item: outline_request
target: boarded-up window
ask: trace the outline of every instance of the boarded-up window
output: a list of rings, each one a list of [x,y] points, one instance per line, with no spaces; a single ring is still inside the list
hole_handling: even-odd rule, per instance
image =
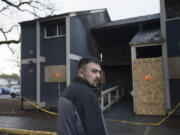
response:
[[[134,84],[134,94],[135,110],[136,114],[143,115],[165,115],[165,100],[163,80],[163,74],[162,57],[158,58],[152,58],[138,59],[134,60],[133,68]]]
[[[62,82],[66,82],[66,65],[48,65],[50,66],[46,66],[45,69],[45,82],[47,83]]]

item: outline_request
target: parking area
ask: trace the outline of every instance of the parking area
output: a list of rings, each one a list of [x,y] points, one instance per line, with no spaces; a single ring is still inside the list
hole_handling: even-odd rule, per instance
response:
[[[20,98],[18,97],[12,98],[9,94],[1,94],[0,97],[0,99],[14,99],[15,100]]]

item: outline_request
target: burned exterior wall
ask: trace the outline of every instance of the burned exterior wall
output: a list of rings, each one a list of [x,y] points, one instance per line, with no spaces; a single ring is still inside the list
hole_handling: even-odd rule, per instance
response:
[[[180,1],[178,0],[165,0],[166,12],[167,19],[178,18],[180,17]]]
[[[94,13],[80,14],[76,16],[70,17],[70,53],[81,57],[84,56],[93,56],[98,58],[98,59],[100,58],[100,54],[97,41],[95,39],[91,31],[91,28],[98,25],[106,23],[110,20],[108,15],[107,12],[96,12],[98,13]],[[70,63],[72,65],[70,66],[71,70],[71,81],[77,72],[77,61],[72,59]]]
[[[120,85],[121,89],[125,90],[124,91],[124,95],[126,96],[127,95],[128,96],[130,91],[132,91],[132,83],[131,56],[131,52],[129,44],[129,42],[137,32],[139,28],[139,26],[138,25],[134,25],[130,26],[125,25],[121,26],[111,26],[100,28],[96,28],[92,31],[95,36],[97,41],[98,41],[100,50],[102,57],[102,69],[104,70],[105,78],[105,82],[102,87],[103,90],[107,89],[116,85]]]
[[[70,52],[77,55],[84,56],[90,55],[92,56],[99,57],[99,52],[96,40],[94,38],[91,32],[91,28],[97,25],[99,25],[107,22],[108,21],[105,12],[101,12],[103,13],[94,13],[79,15],[70,18]]]
[[[160,19],[159,14],[153,14],[155,15],[144,16],[135,18],[131,18],[122,20],[114,21],[98,27],[93,28],[93,33],[95,36],[98,42],[100,47],[100,51],[102,55],[102,67],[105,72],[106,80],[106,82],[103,87],[106,89],[115,85],[120,85],[121,87],[124,91],[124,96],[130,96],[130,92],[132,91],[132,70],[131,65],[132,67],[131,58],[131,48],[129,45],[130,41],[135,37],[138,32],[143,30],[146,31],[152,31],[160,27]],[[146,39],[150,36],[145,35],[145,31],[140,38],[137,39],[143,39],[143,41],[150,42]],[[155,35],[159,34],[161,32],[157,31],[159,32],[155,32]]]
[[[105,82],[106,82],[104,86],[104,89],[118,85],[120,85],[123,90],[124,90],[124,94],[125,96],[129,94],[132,89],[132,77],[131,66],[129,65],[122,65],[120,66],[103,66],[103,68],[105,72]]]
[[[72,57],[79,57],[91,55],[99,58],[99,53],[98,49],[97,44],[91,32],[91,27],[104,23],[110,20],[107,12],[104,8],[103,10],[87,11],[74,13],[70,13],[42,18],[34,20],[21,23],[22,37],[22,44],[21,53],[22,51],[21,60],[22,74],[21,78],[22,90],[22,96],[23,96],[43,107],[57,107],[57,102],[61,92],[65,89],[67,82],[74,77],[77,73],[77,65],[78,61]],[[59,68],[59,67],[63,67],[63,74]],[[65,74],[71,73],[70,77]]]

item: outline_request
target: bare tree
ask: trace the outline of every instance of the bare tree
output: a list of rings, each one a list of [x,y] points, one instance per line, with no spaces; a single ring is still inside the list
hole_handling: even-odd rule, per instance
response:
[[[18,75],[20,75],[21,69],[20,56],[20,50],[19,46],[18,48],[14,46],[10,48],[12,49],[11,50],[13,57],[12,57],[8,59],[13,65],[13,67],[18,68]]]
[[[54,6],[55,4],[51,1],[53,0],[0,0],[0,14],[7,17],[12,15],[13,13],[16,14],[25,13],[31,15],[35,18],[50,15],[52,15],[55,9]],[[8,28],[5,29],[4,27],[0,26],[0,34],[2,38],[2,40],[0,40],[0,45],[4,44],[8,45],[8,48],[12,51],[13,51],[10,47],[9,45],[12,44],[16,44],[20,43],[20,34],[19,37],[16,39],[10,39],[8,38],[8,34],[12,32],[13,30],[19,26],[19,24],[17,23],[15,24],[14,24]]]

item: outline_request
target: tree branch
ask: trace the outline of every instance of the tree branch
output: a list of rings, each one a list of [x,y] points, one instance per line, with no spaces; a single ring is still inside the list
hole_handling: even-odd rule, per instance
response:
[[[52,14],[54,10],[54,6],[49,6],[52,4],[42,4],[44,3],[38,0],[32,0],[24,1],[20,0],[19,3],[15,4],[16,3],[11,2],[8,0],[0,0],[2,1],[8,5],[8,6],[3,8],[3,9],[0,10],[0,12],[8,8],[9,7],[13,7],[19,10],[20,11],[25,12],[25,11],[35,16],[35,17],[39,17],[35,11],[35,10],[42,11],[44,9],[50,11],[50,14]],[[27,9],[23,9],[23,7],[21,6],[26,5],[32,8],[34,10],[32,11],[31,11]]]
[[[5,39],[6,40],[0,41],[0,45],[5,44],[7,44],[9,49],[12,51],[10,47],[8,46],[13,43],[16,44],[20,43],[20,38],[17,40],[8,40],[8,39],[6,34],[10,33],[13,29],[13,28],[18,26],[17,25],[12,26],[9,30],[6,31],[1,28],[0,27],[0,31],[3,35]]]
[[[3,7],[1,10],[0,8],[0,12],[4,11],[10,7],[8,6]]]
[[[17,40],[8,40],[0,41],[0,45],[4,44],[8,44],[8,45],[13,43],[16,44],[20,43],[21,40],[19,39]]]
[[[14,7],[18,9],[20,9],[20,6],[25,5],[25,4],[30,5],[31,4],[31,0],[26,2],[23,2],[20,0],[21,1],[17,4],[15,4],[7,0],[0,0],[6,3],[8,5]]]
[[[11,10],[9,9],[14,8],[21,12],[26,12],[33,15],[33,16],[38,17],[39,17],[38,13],[39,14],[43,12],[46,13],[47,13],[46,11],[52,15],[52,14],[54,10],[54,6],[50,1],[51,0],[42,0],[44,1],[38,0],[21,0],[14,2],[14,0],[0,0],[0,1],[5,3],[1,4],[4,6],[0,9],[0,13],[1,13],[5,10]],[[8,39],[8,33],[12,32],[14,27],[18,26],[16,25],[12,27],[8,30],[4,30],[4,29],[0,27],[0,34],[1,32],[4,38],[5,39],[0,41],[0,45],[5,44],[9,45],[14,43],[15,44],[21,43],[20,42],[20,38],[16,40],[12,39],[13,40]],[[50,2],[50,4],[48,3]]]

